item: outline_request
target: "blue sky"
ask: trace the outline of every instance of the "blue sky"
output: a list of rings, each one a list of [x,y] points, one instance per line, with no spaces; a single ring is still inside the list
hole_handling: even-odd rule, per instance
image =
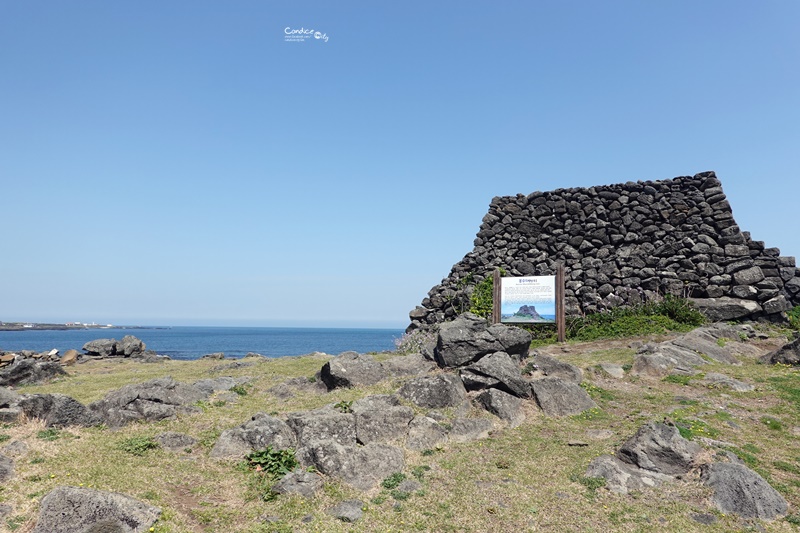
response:
[[[740,227],[787,255],[800,256],[800,235],[794,218],[800,184],[800,3],[795,1],[642,1],[409,2],[133,2],[128,1],[0,2],[0,192],[3,210],[0,246],[0,320],[113,322],[119,324],[406,327],[407,314],[471,247],[492,196],[718,172]],[[318,30],[328,38],[286,42],[285,28]]]

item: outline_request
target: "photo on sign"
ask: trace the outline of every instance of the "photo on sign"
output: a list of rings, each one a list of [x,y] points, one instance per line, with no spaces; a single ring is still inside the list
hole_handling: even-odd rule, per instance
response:
[[[555,276],[539,276],[535,277],[501,277],[501,292],[500,297],[501,323],[554,323],[556,319],[556,305]]]

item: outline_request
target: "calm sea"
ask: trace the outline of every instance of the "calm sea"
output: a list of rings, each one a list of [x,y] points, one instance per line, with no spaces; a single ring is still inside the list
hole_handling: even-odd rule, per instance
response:
[[[317,351],[334,355],[351,350],[362,353],[386,351],[395,349],[394,340],[402,336],[404,330],[394,329],[297,328],[263,327],[172,327],[168,328],[142,328],[132,329],[112,328],[106,329],[54,331],[44,330],[0,331],[0,350],[6,351],[21,350],[47,351],[56,348],[63,352],[69,349],[80,350],[87,341],[104,338],[113,338],[119,340],[126,335],[132,335],[142,340],[148,349],[175,359],[196,359],[210,353],[223,352],[226,357],[244,357],[249,351],[272,357],[302,355]]]

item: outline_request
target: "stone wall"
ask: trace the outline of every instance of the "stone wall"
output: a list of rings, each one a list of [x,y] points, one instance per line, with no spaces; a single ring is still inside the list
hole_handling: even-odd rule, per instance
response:
[[[766,248],[763,242],[754,240],[735,223],[731,207],[714,172],[706,172],[690,177],[679,177],[669,180],[627,183],[586,188],[574,188],[493,198],[474,243],[474,247],[410,314],[411,330],[452,319],[469,308],[469,297],[475,285],[500,267],[513,276],[553,274],[558,263],[563,262],[566,272],[566,310],[568,315],[594,312],[615,306],[636,303],[668,293],[693,298],[735,298],[752,302],[752,318],[778,314],[800,303],[800,270],[795,265],[795,258],[781,256],[778,248]]]

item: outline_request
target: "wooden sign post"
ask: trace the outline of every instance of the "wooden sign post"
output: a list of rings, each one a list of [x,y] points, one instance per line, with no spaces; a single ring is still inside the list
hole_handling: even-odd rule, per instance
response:
[[[563,264],[558,264],[555,276],[505,277],[501,276],[499,269],[495,270],[493,274],[493,292],[492,323],[526,324],[547,323],[556,323],[558,342],[565,342],[564,275],[565,270]]]

